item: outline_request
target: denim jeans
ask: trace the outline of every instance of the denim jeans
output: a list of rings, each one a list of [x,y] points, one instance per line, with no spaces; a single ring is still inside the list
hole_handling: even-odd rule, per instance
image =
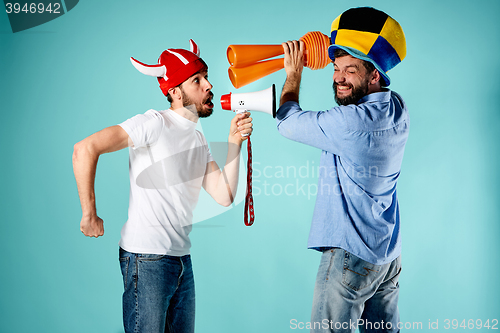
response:
[[[124,282],[123,305],[123,317],[125,333],[193,333],[195,318],[195,297],[194,280],[190,255],[179,257],[165,255],[147,254],[137,254],[128,252],[120,248],[120,264]]]
[[[311,332],[317,333],[321,332],[352,333],[358,328],[361,333],[368,332],[399,332],[398,326],[399,322],[398,300],[399,290],[398,278],[401,271],[401,261],[399,257],[392,262],[384,265],[373,265],[340,248],[333,248],[323,252],[317,277],[314,293],[311,324]]]

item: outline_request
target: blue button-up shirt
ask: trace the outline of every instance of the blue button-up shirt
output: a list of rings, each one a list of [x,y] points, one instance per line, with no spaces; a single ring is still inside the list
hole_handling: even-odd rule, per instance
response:
[[[297,102],[285,102],[277,112],[277,124],[279,132],[289,139],[322,149],[319,171],[318,190],[308,244],[309,248],[320,250],[331,247],[340,247],[368,262],[379,265],[390,262],[398,257],[401,251],[399,208],[396,187],[409,130],[409,116],[405,102],[396,92],[386,90],[364,96],[356,105],[334,107],[326,112],[303,111]]]

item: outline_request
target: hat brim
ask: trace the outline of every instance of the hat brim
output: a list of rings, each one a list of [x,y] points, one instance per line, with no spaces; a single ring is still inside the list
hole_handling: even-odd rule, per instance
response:
[[[354,57],[362,60],[367,61],[373,64],[382,77],[384,82],[383,86],[386,87],[390,85],[390,79],[386,72],[385,72],[381,69],[379,65],[366,55],[360,51],[353,48],[334,44],[329,46],[328,51],[329,56],[332,61],[335,59],[334,54],[335,50],[337,49],[341,49],[345,51]]]

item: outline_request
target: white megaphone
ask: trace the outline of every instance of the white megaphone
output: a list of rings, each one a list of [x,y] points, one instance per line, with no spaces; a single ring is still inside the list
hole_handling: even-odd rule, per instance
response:
[[[270,88],[260,91],[248,93],[225,94],[221,96],[221,105],[223,110],[232,110],[239,114],[247,111],[260,111],[272,115],[274,119],[276,116],[276,100],[275,85],[273,84]],[[247,188],[245,198],[244,221],[245,225],[250,226],[253,224],[255,215],[254,211],[252,191],[252,155],[250,137],[248,137],[247,144],[248,159],[247,162]],[[248,134],[242,134],[242,136],[248,136]]]
[[[274,119],[276,116],[276,100],[275,85],[273,84],[270,88],[260,91],[248,93],[236,93],[234,94],[230,93],[221,96],[221,105],[223,110],[232,110],[238,113],[249,111],[260,111],[272,115]]]

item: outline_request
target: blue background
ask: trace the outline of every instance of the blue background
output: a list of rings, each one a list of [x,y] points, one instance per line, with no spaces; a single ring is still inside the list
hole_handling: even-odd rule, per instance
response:
[[[154,79],[138,73],[130,64],[129,56],[153,64],[165,48],[188,48],[188,39],[195,39],[208,66],[217,101],[222,93],[260,91],[275,83],[279,94],[286,74],[282,70],[236,91],[228,80],[225,52],[229,44],[278,44],[316,30],[329,34],[332,20],[349,7],[370,5],[387,12],[401,23],[407,39],[407,58],[391,72],[392,88],[404,97],[411,113],[411,130],[398,188],[402,215],[403,261],[400,298],[401,322],[422,324],[420,331],[444,331],[445,320],[500,319],[499,255],[500,111],[498,106],[500,63],[500,1],[456,1],[300,1],[290,0],[241,2],[227,1],[81,1],[71,12],[36,28],[13,34],[6,14],[0,14],[0,90],[2,155],[0,197],[2,212],[0,230],[1,273],[0,332],[122,332],[121,315],[122,284],[117,255],[120,230],[127,217],[128,195],[128,154],[126,150],[102,156],[97,170],[96,185],[98,214],[105,220],[105,236],[96,240],[84,237],[79,230],[81,211],[71,163],[73,145],[92,133],[147,110],[169,108]],[[292,332],[290,321],[309,322],[314,282],[320,254],[305,248],[312,214],[320,151],[280,137],[270,116],[254,112],[253,148],[256,219],[254,227],[243,226],[243,202],[217,216],[193,225],[192,249],[197,291],[197,332]],[[304,69],[300,103],[306,108],[320,110],[334,106],[331,87],[332,65],[318,72]],[[219,102],[213,116],[201,122],[208,142],[226,141],[231,114],[220,109]],[[439,330],[430,330],[427,325],[438,320]]]

